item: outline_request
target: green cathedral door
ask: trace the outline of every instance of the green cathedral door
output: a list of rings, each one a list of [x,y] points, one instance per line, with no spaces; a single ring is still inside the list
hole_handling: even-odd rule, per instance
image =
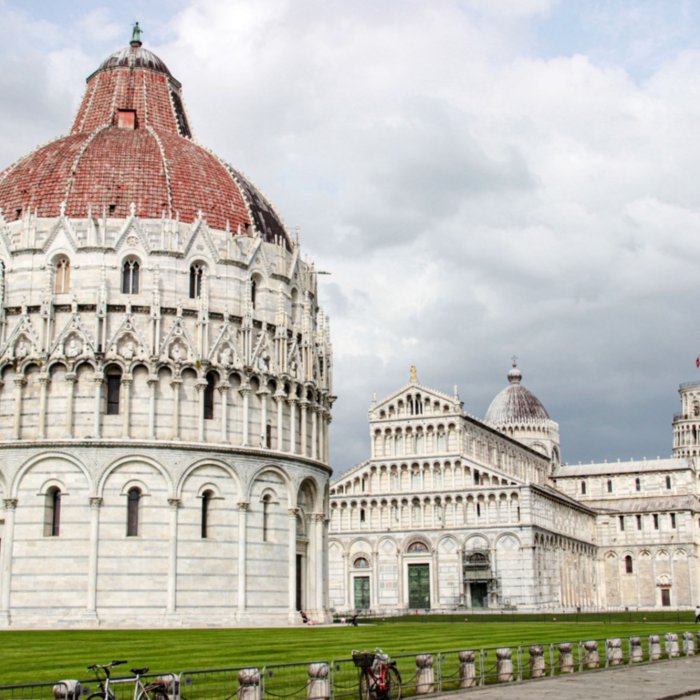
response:
[[[354,606],[356,610],[368,610],[370,607],[370,578],[367,576],[359,576],[354,578]]]
[[[429,564],[408,564],[408,578],[409,608],[414,609],[430,609],[430,573]]]

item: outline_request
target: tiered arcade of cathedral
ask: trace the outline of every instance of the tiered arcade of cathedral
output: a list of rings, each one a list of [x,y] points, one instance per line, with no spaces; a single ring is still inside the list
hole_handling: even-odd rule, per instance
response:
[[[302,605],[315,620],[326,620],[326,529],[328,489],[328,430],[332,400],[332,362],[328,323],[318,307],[316,272],[265,197],[242,174],[193,141],[178,82],[159,58],[142,46],[137,26],[131,45],[107,58],[91,76],[69,134],[39,148],[0,173],[0,492],[4,509],[1,519],[0,624],[17,626],[86,625],[227,625],[297,621]]]
[[[521,384],[522,374],[514,364],[508,375],[508,386],[493,399],[483,421],[464,414],[458,395],[447,395],[420,383],[414,368],[409,383],[381,401],[373,401],[369,413],[371,452],[369,459],[336,478],[331,485],[331,523],[329,540],[330,604],[337,610],[368,609],[382,614],[418,610],[498,609],[533,610],[694,607],[700,595],[700,509],[697,453],[700,442],[700,382],[680,385],[682,412],[674,416],[673,458],[573,466],[560,464],[559,430],[538,399]]]

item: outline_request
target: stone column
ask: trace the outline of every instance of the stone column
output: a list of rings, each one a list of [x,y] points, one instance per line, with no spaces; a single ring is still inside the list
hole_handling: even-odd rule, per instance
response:
[[[46,436],[46,419],[47,397],[47,391],[49,379],[49,376],[47,372],[41,372],[38,376],[38,380],[40,385],[39,416],[38,434],[40,439],[44,439]]]
[[[607,657],[608,665],[611,666],[619,665],[623,663],[623,655],[621,639],[619,638],[613,638],[607,640],[606,644],[607,648]]]
[[[343,572],[345,588],[345,608],[347,611],[351,610],[353,606],[352,595],[352,580],[349,565],[349,556],[347,552],[342,552],[343,562]]]
[[[316,410],[312,406],[311,418],[312,422],[311,427],[312,431],[311,442],[311,459],[318,459],[318,414]]]
[[[460,688],[470,688],[476,686],[476,678],[475,655],[474,651],[470,650],[458,651],[458,655],[460,663],[459,668]]]
[[[314,606],[319,615],[322,615],[324,611],[323,601],[324,579],[324,574],[323,557],[325,556],[324,539],[325,513],[314,513],[312,522],[314,530],[313,544],[314,554],[314,584],[313,588]]]
[[[649,661],[655,661],[661,659],[661,647],[659,635],[654,634],[649,636]]]
[[[99,530],[99,522],[100,510],[103,500],[101,497],[90,497],[90,533],[88,571],[88,580],[87,613],[90,615],[96,615],[96,599],[98,572]]]
[[[131,406],[131,395],[132,375],[128,374],[124,374],[121,381],[122,394],[122,398],[121,402],[123,406],[122,417],[123,419],[122,434],[124,438],[130,438]]]
[[[207,382],[201,379],[196,382],[195,386],[198,398],[198,414],[197,418],[198,440],[201,443],[205,441],[204,420],[204,410],[205,390],[207,386]]]
[[[497,682],[512,682],[514,677],[513,671],[512,654],[512,649],[505,647],[496,649],[496,656],[497,660],[496,664],[497,678]]]
[[[157,376],[150,375],[147,381],[149,389],[149,416],[148,433],[149,439],[156,439],[156,394],[159,381]]]
[[[250,388],[247,382],[238,389],[243,398],[242,411],[242,446],[249,446],[249,400]]]
[[[405,598],[404,579],[404,574],[402,564],[402,560],[401,553],[398,551],[396,556],[397,560],[398,591],[399,608],[406,608],[408,602]]]
[[[261,700],[261,693],[260,682],[261,678],[259,669],[255,668],[247,668],[239,671],[237,677],[239,685],[239,689],[235,694],[238,700]]]
[[[295,398],[288,399],[290,410],[289,424],[290,434],[290,442],[289,453],[296,453],[296,407],[297,399]]]
[[[307,668],[308,677],[307,690],[307,700],[327,700],[331,697],[330,686],[330,668],[328,664],[323,662],[310,663]]]
[[[435,688],[433,662],[433,656],[430,654],[418,654],[416,657],[416,694],[431,694],[435,692]]]
[[[267,439],[267,428],[268,400],[269,391],[265,388],[261,386],[257,393],[260,398],[261,410],[260,442],[260,448],[268,448]]]
[[[94,407],[93,411],[94,425],[94,439],[100,439],[101,435],[102,390],[103,376],[101,373],[96,373],[94,377],[95,386]]]
[[[379,590],[378,586],[379,578],[379,552],[373,549],[371,556],[371,593],[370,608],[379,608]]]
[[[238,504],[239,511],[238,524],[238,581],[239,585],[238,590],[238,604],[239,614],[244,612],[246,607],[247,574],[246,569],[247,556],[246,551],[247,538],[246,525],[246,518],[250,503],[246,501],[240,501]]]
[[[684,655],[689,656],[695,655],[695,643],[693,633],[689,632],[683,632],[682,636],[683,642],[683,651]]]
[[[21,429],[21,421],[23,398],[23,389],[26,384],[26,378],[23,376],[17,376],[14,378],[15,388],[15,400],[13,424],[13,439],[20,439]]]
[[[68,394],[66,400],[65,429],[65,437],[69,438],[73,438],[73,427],[74,405],[75,386],[77,379],[77,374],[69,372],[65,376],[66,385],[68,390]]]
[[[296,554],[297,524],[296,520],[298,508],[288,508],[289,521],[288,538],[288,613],[290,623],[297,621],[296,606]]]
[[[666,651],[668,658],[674,658],[680,656],[678,641],[678,637],[677,633],[666,633],[665,637],[666,645]]]
[[[584,666],[589,669],[599,668],[599,659],[598,644],[596,640],[588,640],[583,643],[583,647],[585,651],[584,660]]]
[[[630,655],[629,662],[632,663],[639,663],[643,661],[643,650],[640,637],[636,636],[629,638]]]
[[[300,401],[300,415],[301,431],[299,451],[302,456],[308,456],[307,437],[307,413],[309,402],[305,398]]]
[[[277,451],[283,451],[283,415],[284,395],[284,391],[278,390],[274,395],[277,405]]]
[[[4,532],[2,544],[2,567],[0,583],[0,617],[4,618],[5,623],[9,623],[10,617],[10,595],[12,571],[15,513],[17,505],[17,499],[11,498],[4,499],[5,513],[5,517]]]
[[[178,540],[178,511],[181,501],[179,498],[168,498],[169,512],[169,539],[168,574],[167,597],[167,614],[174,614],[176,610],[177,598],[177,562]]]
[[[558,645],[559,653],[559,667],[561,673],[573,673],[574,669],[574,662],[572,648],[572,643],[561,643]]]
[[[220,395],[221,413],[221,441],[224,443],[228,441],[228,393],[231,385],[227,382],[222,382],[217,388]]]
[[[180,388],[182,383],[182,379],[178,377],[172,379],[170,384],[173,391],[173,440],[180,440]]]
[[[546,672],[546,666],[544,656],[544,647],[541,645],[533,645],[529,647],[530,661],[529,660],[530,674],[530,678],[537,678],[545,676]]]

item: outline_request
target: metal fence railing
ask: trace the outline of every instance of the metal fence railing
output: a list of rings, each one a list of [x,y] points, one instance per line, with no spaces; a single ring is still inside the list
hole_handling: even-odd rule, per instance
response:
[[[700,645],[700,633],[683,632],[621,638],[593,639],[552,643],[424,652],[419,654],[400,654],[392,657],[401,678],[400,689],[402,697],[428,695],[501,683],[526,681],[611,667],[664,661],[683,656],[693,656]],[[147,688],[155,686],[166,691],[169,700],[368,700],[378,700],[370,690],[365,697],[360,697],[360,672],[350,657],[326,661],[267,665],[259,667],[238,667],[186,670],[179,674],[169,673],[151,674],[141,677],[147,693],[139,694],[139,700],[161,700],[164,694],[150,695]],[[46,683],[0,686],[0,700],[79,700],[102,690],[97,679],[79,681],[69,680]],[[134,678],[123,677],[110,679],[110,691],[114,700],[133,700],[135,692]]]

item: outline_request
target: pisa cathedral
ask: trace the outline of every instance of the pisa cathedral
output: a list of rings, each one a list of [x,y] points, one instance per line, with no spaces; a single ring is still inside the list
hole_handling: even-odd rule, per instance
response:
[[[142,46],[137,24],[130,45],[108,57],[88,79],[85,93],[68,135],[39,148],[0,173],[0,494],[0,626],[126,626],[278,624],[297,621],[302,607],[318,622],[327,619],[326,520],[329,476],[328,430],[332,400],[332,360],[327,319],[318,307],[316,271],[267,199],[245,176],[194,141],[178,82],[159,58]]]
[[[535,395],[523,386],[521,370],[514,364],[507,376],[508,385],[494,398],[482,421],[465,414],[458,394],[447,395],[420,383],[413,368],[409,383],[381,401],[373,401],[369,411],[370,457],[331,482],[331,517],[329,543],[330,605],[337,610],[365,609],[385,613],[425,610],[567,610],[691,608],[700,600],[698,561],[700,541],[700,509],[697,459],[700,434],[700,381],[680,385],[681,411],[674,416],[672,458],[573,466],[560,463],[559,429]]]

